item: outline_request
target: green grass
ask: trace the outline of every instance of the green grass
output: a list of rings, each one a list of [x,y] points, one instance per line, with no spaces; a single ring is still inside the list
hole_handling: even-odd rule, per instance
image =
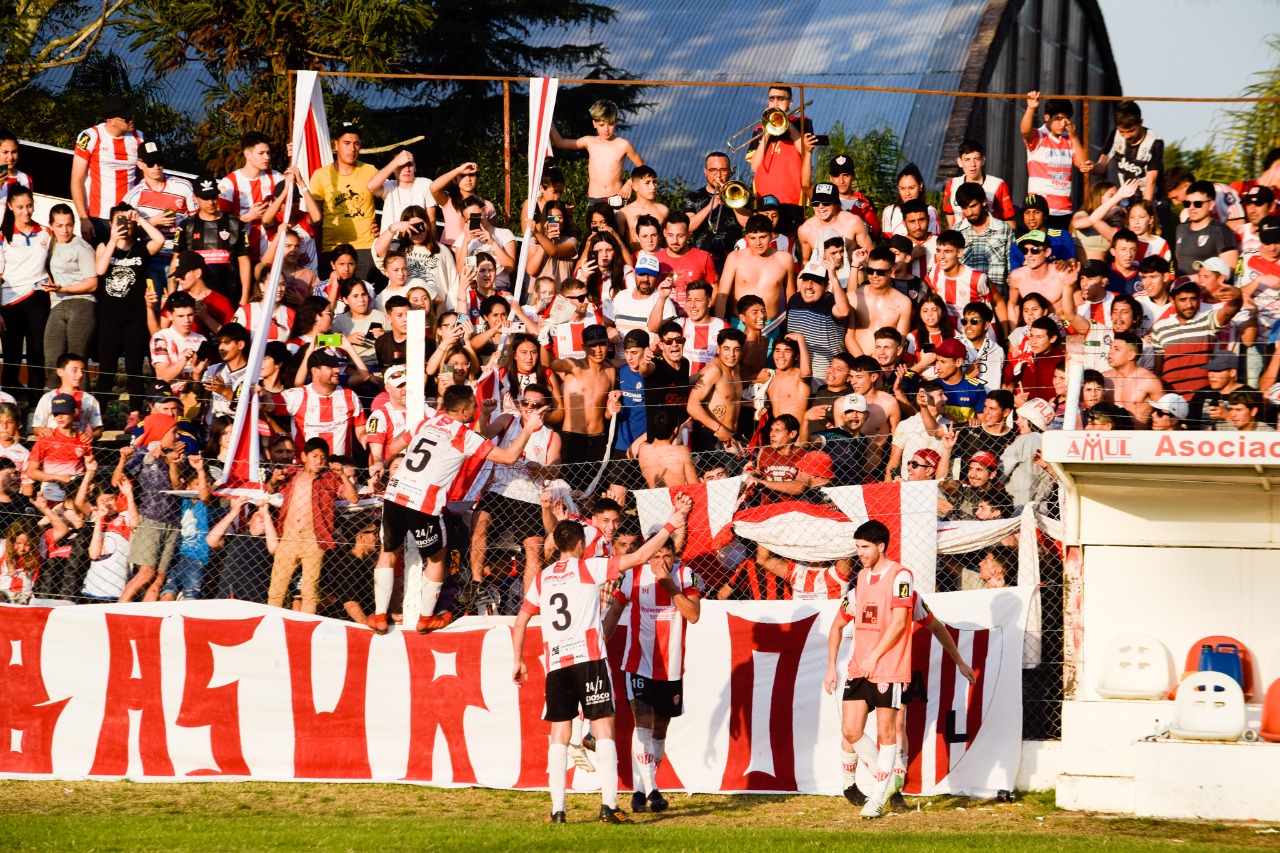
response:
[[[955,798],[926,798],[917,810],[866,822],[843,799],[805,796],[756,796],[670,795],[672,810],[660,816],[638,815],[633,826],[604,826],[592,822],[599,797],[571,796],[568,826],[547,826],[541,821],[548,804],[545,794],[482,790],[450,790],[384,785],[333,785],[240,783],[179,785],[118,783],[0,782],[0,850],[136,851],[407,850],[503,850],[678,851],[841,850],[860,843],[879,853],[903,850],[954,851],[1120,851],[1274,849],[1273,836],[1258,836],[1259,825],[1233,826],[1099,817],[1056,811],[1050,794],[1028,794],[1012,804],[981,803]]]

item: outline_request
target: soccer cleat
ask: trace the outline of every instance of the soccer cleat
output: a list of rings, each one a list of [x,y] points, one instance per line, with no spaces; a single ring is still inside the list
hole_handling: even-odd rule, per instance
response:
[[[386,614],[372,614],[366,620],[366,625],[376,633],[380,635],[386,634],[388,630],[388,626]]]
[[[899,773],[895,771],[891,776],[887,792],[887,796],[899,795],[905,787],[905,772]]]
[[[430,616],[420,616],[416,628],[417,633],[427,633],[445,628],[453,621],[453,615],[450,611]]]
[[[570,743],[568,746],[568,753],[573,762],[576,767],[585,772],[595,772],[595,766],[585,747],[581,744]]]
[[[855,783],[844,789],[844,796],[853,806],[858,807],[865,805],[867,799]]]
[[[642,790],[636,790],[633,794],[631,800],[631,811],[634,813],[643,813],[648,811],[648,802]]]
[[[550,814],[545,820],[546,823],[551,824],[566,824],[566,813],[563,811],[558,811]]]
[[[658,813],[665,811],[669,806],[668,802],[657,789],[648,794],[647,802],[649,812]]]
[[[878,800],[873,797],[867,799],[860,813],[860,817],[872,819],[883,817],[885,812],[883,801]]]
[[[582,737],[582,745],[586,750],[595,751],[596,747],[596,737],[589,731]]]
[[[615,806],[612,807],[602,804],[599,815],[599,822],[609,824],[628,824],[632,822],[628,813]]]
[[[889,798],[888,805],[889,810],[898,811],[909,811],[910,807],[905,800],[901,793],[895,793]]]

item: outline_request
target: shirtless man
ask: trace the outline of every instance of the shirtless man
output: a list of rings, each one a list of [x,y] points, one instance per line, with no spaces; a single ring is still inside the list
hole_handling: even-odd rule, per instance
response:
[[[616,136],[618,108],[611,100],[601,100],[594,103],[588,111],[597,135],[571,139],[563,139],[553,123],[550,132],[550,141],[554,147],[569,150],[587,150],[589,159],[588,166],[589,183],[588,192],[588,205],[594,202],[607,200],[611,196],[629,196],[632,188],[622,181],[622,166],[624,159],[629,159],[634,167],[644,167],[643,161],[630,142]]]
[[[886,247],[871,250],[865,268],[869,283],[854,291],[853,308],[845,337],[845,348],[853,355],[871,354],[875,349],[874,335],[877,330],[886,327],[894,328],[905,337],[910,331],[913,306],[911,300],[892,285],[893,251]]]
[[[808,409],[811,390],[807,347],[802,336],[790,333],[775,344],[773,353],[775,369],[761,371],[757,378],[757,383],[767,383],[766,393],[772,415],[776,418],[781,415],[792,415],[800,425],[800,442],[807,442],[807,423],[805,415]]]
[[[1154,373],[1137,365],[1137,361],[1143,349],[1142,339],[1132,331],[1115,332],[1106,358],[1111,368],[1103,373],[1109,399],[1133,415],[1136,425],[1140,428],[1149,428],[1152,416],[1152,403],[1159,401],[1164,395],[1164,389],[1161,381]]]
[[[716,312],[717,316],[729,316],[725,311],[732,308],[732,300],[747,295],[756,295],[764,301],[767,319],[766,334],[785,320],[785,303],[796,293],[796,269],[789,254],[772,248],[769,242],[773,232],[765,216],[757,214],[749,218],[744,228],[745,251],[735,251],[727,257],[723,271]]]
[[[845,241],[845,250],[851,254],[859,247],[871,252],[873,244],[864,219],[842,208],[838,191],[832,183],[819,183],[814,187],[811,203],[816,215],[806,220],[797,231],[797,238],[800,245],[802,262],[808,262],[816,247],[821,247],[820,235],[827,228],[834,228]]]
[[[737,430],[743,397],[743,383],[739,369],[739,364],[746,338],[742,331],[735,329],[723,329],[717,336],[717,356],[698,373],[688,399],[687,410],[694,422],[691,443],[692,451],[699,453],[721,449],[736,453],[742,448],[737,435]]]
[[[879,362],[869,354],[855,357],[849,378],[849,383],[854,393],[863,395],[867,402],[866,419],[860,430],[861,435],[877,437],[868,446],[868,463],[877,473],[881,470],[880,463],[887,455],[890,448],[890,437],[900,422],[902,415],[900,404],[894,396],[876,387],[877,381],[881,376]]]
[[[631,183],[636,195],[634,200],[617,212],[618,233],[633,252],[639,251],[643,248],[635,237],[638,217],[649,216],[655,218],[659,231],[665,222],[669,211],[666,206],[655,201],[658,188],[657,172],[650,166],[641,166],[632,171]]]
[[[689,448],[675,444],[675,436],[678,425],[666,409],[657,409],[649,414],[647,424],[649,441],[640,445],[638,459],[641,472],[649,488],[670,487],[698,482],[698,477]]]
[[[581,334],[586,358],[556,358],[549,367],[561,377],[565,412],[562,431],[562,449],[561,460],[565,478],[574,489],[582,491],[594,477],[594,466],[580,463],[599,462],[607,453],[606,408],[610,404],[611,392],[618,387],[617,371],[607,360],[610,345],[607,329],[602,325],[588,325]]]
[[[1007,331],[1018,324],[1019,314],[1018,307],[1023,296],[1029,293],[1038,293],[1056,306],[1060,304],[1064,288],[1071,275],[1050,261],[1048,239],[1043,231],[1030,231],[1018,238],[1017,243],[1025,259],[1024,265],[1010,272],[1008,280],[1009,290]]]
[[[747,295],[737,301],[738,320],[742,323],[745,340],[742,350],[740,364],[742,375],[755,376],[766,367],[770,352],[771,342],[764,332],[767,325],[767,312],[763,301],[759,296]]]

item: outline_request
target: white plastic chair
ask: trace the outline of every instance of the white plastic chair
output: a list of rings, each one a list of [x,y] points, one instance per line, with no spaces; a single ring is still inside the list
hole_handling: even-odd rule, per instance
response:
[[[1246,710],[1243,692],[1239,684],[1229,676],[1211,671],[1192,673],[1179,684],[1175,700],[1174,719],[1169,732],[1173,737],[1181,739],[1223,741],[1237,741],[1247,728]]]
[[[1118,635],[1108,645],[1103,656],[1103,671],[1097,691],[1103,698],[1154,700],[1165,699],[1176,682],[1171,658],[1165,646],[1158,640],[1148,635],[1137,633]]]

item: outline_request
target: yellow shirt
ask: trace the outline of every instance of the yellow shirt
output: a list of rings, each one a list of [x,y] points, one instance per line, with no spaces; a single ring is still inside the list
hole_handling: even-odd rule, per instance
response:
[[[372,232],[375,214],[374,196],[367,189],[368,182],[377,172],[374,166],[357,161],[353,172],[348,175],[339,175],[336,164],[331,164],[316,171],[310,180],[309,191],[319,203],[323,214],[322,251],[330,251],[339,244],[348,243],[358,250],[372,248],[375,238]]]

